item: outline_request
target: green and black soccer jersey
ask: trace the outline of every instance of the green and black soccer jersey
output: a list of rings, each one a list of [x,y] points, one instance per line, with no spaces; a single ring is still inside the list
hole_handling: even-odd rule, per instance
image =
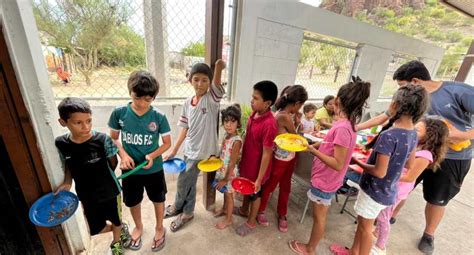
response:
[[[159,112],[157,108],[151,106],[148,112],[141,116],[139,116],[131,109],[131,102],[127,106],[117,107],[111,114],[108,124],[111,129],[121,132],[121,141],[124,149],[134,161],[136,166],[145,160],[145,156],[159,148],[159,138],[165,136],[170,135],[170,127],[166,117],[163,113]],[[162,157],[160,156],[154,159],[153,166],[149,169],[143,169],[137,172],[138,175],[144,175],[158,172],[162,170]]]
[[[83,203],[94,204],[100,203],[115,198],[120,192],[120,187],[110,166],[107,159],[117,154],[118,149],[112,141],[110,137],[103,133],[93,131],[93,136],[88,140],[79,144],[73,142],[70,138],[70,134],[63,135],[56,138],[55,143],[63,162],[70,171],[75,184],[77,194],[79,198]]]

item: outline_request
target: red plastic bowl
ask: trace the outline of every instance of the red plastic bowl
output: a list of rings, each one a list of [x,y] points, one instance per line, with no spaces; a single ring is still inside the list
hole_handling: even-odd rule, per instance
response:
[[[253,182],[246,178],[241,177],[237,177],[233,179],[231,183],[232,186],[235,191],[240,193],[243,195],[250,195],[255,193],[255,185]]]

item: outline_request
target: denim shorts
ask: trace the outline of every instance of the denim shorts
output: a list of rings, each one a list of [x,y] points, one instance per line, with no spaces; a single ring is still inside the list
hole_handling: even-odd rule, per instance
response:
[[[326,206],[330,206],[331,205],[331,201],[335,196],[336,193],[334,192],[325,192],[320,190],[320,189],[313,187],[311,187],[311,188],[307,193],[309,199],[314,202],[318,204],[321,204]]]

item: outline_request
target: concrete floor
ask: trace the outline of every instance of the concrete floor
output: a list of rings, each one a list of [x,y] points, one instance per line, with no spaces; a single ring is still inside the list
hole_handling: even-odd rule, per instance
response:
[[[274,196],[267,211],[271,225],[267,227],[258,227],[255,233],[246,237],[241,237],[236,234],[234,228],[228,228],[224,230],[215,230],[214,225],[218,220],[213,218],[212,214],[204,209],[202,203],[202,181],[200,176],[198,183],[198,202],[196,206],[195,219],[178,232],[173,233],[168,229],[166,247],[159,253],[164,254],[278,254],[292,254],[287,244],[289,240],[294,239],[305,241],[309,240],[312,218],[307,216],[303,224],[298,223],[305,203],[292,199],[289,206],[289,233],[282,234],[277,230],[275,213],[276,209],[276,196]],[[438,229],[435,241],[435,254],[474,254],[474,199],[472,195],[474,191],[474,185],[473,166],[470,173],[467,177],[461,192],[448,206],[444,219]],[[415,248],[424,228],[424,208],[425,204],[420,185],[411,195],[393,227],[387,254],[422,254]],[[328,219],[326,234],[318,248],[318,254],[330,254],[328,248],[331,243],[336,242],[349,246],[351,245],[356,225],[349,215],[339,213],[342,203],[334,201]],[[152,204],[146,199],[143,203],[143,210],[145,229],[143,236],[143,245],[140,251],[126,250],[126,254],[153,254],[150,249],[153,236],[154,220]],[[108,254],[111,235],[93,236],[91,248],[88,254]],[[177,175],[167,175],[168,192],[167,197],[167,203],[173,203],[175,194]],[[124,207],[124,219],[128,221],[133,229],[133,222],[128,209]],[[234,227],[243,222],[244,218],[234,217]],[[217,195],[217,205],[221,205],[223,196]],[[172,219],[165,219],[164,226],[168,228]],[[296,188],[294,192],[301,193],[305,190]],[[352,210],[353,202],[347,207]]]

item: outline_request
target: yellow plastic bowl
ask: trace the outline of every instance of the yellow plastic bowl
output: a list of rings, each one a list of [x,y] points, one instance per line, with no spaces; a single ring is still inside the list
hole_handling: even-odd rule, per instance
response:
[[[303,137],[299,135],[286,133],[287,134],[281,134],[276,137],[274,141],[278,147],[284,150],[292,152],[298,152],[305,151],[307,148],[308,144],[307,140]]]
[[[221,159],[217,159],[215,158],[213,159],[203,160],[199,162],[197,166],[199,170],[203,171],[204,172],[211,172],[219,170],[223,165],[223,161]]]

